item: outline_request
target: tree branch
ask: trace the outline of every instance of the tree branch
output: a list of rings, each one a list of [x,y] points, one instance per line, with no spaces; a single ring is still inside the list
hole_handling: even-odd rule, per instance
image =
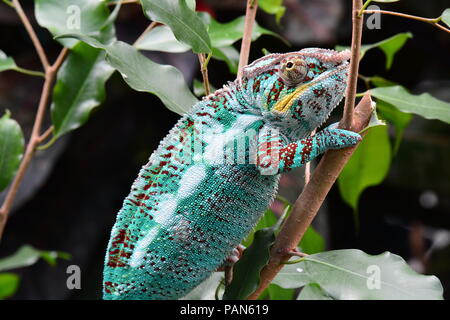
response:
[[[0,240],[1,240],[8,216],[21,183],[33,157],[36,149],[45,137],[49,134],[49,129],[41,135],[40,133],[46,109],[57,72],[68,53],[68,49],[64,47],[53,65],[47,67],[45,75],[45,80],[42,91],[32,131],[26,150],[16,175],[9,189],[3,204],[0,210]]]
[[[243,67],[248,64],[250,48],[252,39],[252,31],[255,18],[258,6],[258,0],[247,0],[246,14],[245,19],[244,28],[244,32],[240,52],[240,56],[238,70],[238,78],[241,78],[242,72]]]
[[[428,23],[448,33],[450,33],[450,29],[445,27],[438,23],[441,19],[440,17],[436,18],[426,18],[407,14],[390,11],[382,10],[364,10],[361,12],[368,14],[372,14],[379,13],[383,14],[396,16],[400,17],[419,21]]]
[[[292,256],[291,252],[296,249],[298,244],[317,213],[329,191],[356,148],[356,147],[334,150],[330,150],[326,152],[295,203],[291,214],[283,225],[271,250],[270,260],[260,273],[260,285],[248,298],[254,300],[259,296],[282,268],[287,260]],[[354,109],[356,92],[363,17],[357,16],[362,6],[362,0],[353,0],[353,5],[352,55],[350,65],[350,73],[347,85],[344,113],[341,123],[342,127],[358,132],[362,130],[368,123],[372,112],[372,103],[369,92],[363,97],[356,110]]]
[[[340,122],[340,128],[349,129],[353,122],[352,120],[355,103],[357,82],[358,80],[359,64],[363,22],[363,16],[360,16],[359,13],[362,7],[362,0],[353,0],[352,17],[352,32],[351,55],[349,75],[346,91],[346,95],[343,116]]]
[[[200,63],[200,68],[202,75],[204,88],[205,90],[205,96],[208,96],[210,93],[210,89],[208,73],[207,64],[208,64],[210,55],[209,54],[208,58],[205,58],[205,54],[201,53],[197,55]]]
[[[30,22],[22,8],[20,3],[19,0],[12,0],[12,2],[16,11],[19,16],[29,35],[37,52],[42,64],[45,71],[50,67],[47,56]]]

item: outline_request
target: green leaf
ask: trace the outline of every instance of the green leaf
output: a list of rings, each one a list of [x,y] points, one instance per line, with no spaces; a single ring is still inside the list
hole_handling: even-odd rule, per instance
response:
[[[200,98],[206,95],[205,89],[202,81],[200,81],[196,79],[194,79],[193,84],[193,90],[195,95]],[[214,86],[212,86],[210,82],[209,87],[210,85],[210,91],[215,93],[216,89]]]
[[[158,26],[153,29],[145,34],[134,46],[138,49],[143,50],[158,51],[176,53],[185,52],[190,50],[190,46],[186,44],[179,42],[175,37],[172,31],[168,26],[162,25],[163,26]]]
[[[382,87],[393,86],[397,85],[397,83],[379,76],[372,76],[374,77],[370,77],[369,79],[372,84],[377,87]]]
[[[273,284],[270,284],[267,289],[269,299],[272,300],[293,300],[295,290],[293,289],[288,289],[282,288],[277,285]]]
[[[302,288],[301,292],[297,298],[297,300],[333,300],[333,298],[332,298],[326,294],[318,284],[312,283],[311,283]]]
[[[181,42],[190,46],[195,53],[211,53],[212,50],[209,36],[205,26],[202,21],[192,9],[187,6],[185,0],[141,0],[144,11],[148,18],[154,21],[160,22],[170,27],[176,38]]]
[[[13,58],[8,56],[1,50],[0,51],[0,72],[10,70],[12,70],[26,74],[36,76],[40,76],[45,77],[45,74],[42,72],[24,69],[16,65],[16,64]]]
[[[438,278],[434,276],[427,276],[416,273],[400,256],[387,252],[373,256],[356,249],[346,249],[325,252],[305,257],[303,261],[297,264],[297,268],[303,268],[310,279],[310,283],[317,283],[327,295],[334,299],[343,300],[381,299],[386,300],[396,299],[400,300],[409,299],[419,300],[426,299],[443,299],[443,288]]]
[[[211,18],[208,31],[211,41],[212,45],[217,48],[229,46],[243,37],[244,25],[245,21],[245,17],[241,16],[231,21],[226,23],[222,23],[218,22]],[[270,35],[276,37],[283,40],[280,36],[273,32],[269,30],[262,27],[255,21],[252,30],[252,41],[254,41],[263,35]]]
[[[234,74],[237,74],[239,61],[239,53],[234,47],[230,45],[231,46],[220,47],[218,48],[214,47],[212,53],[212,57],[218,60],[226,62],[230,72]]]
[[[362,60],[366,52],[372,49],[377,48],[383,51],[386,57],[386,69],[390,69],[392,65],[394,58],[395,54],[403,47],[407,40],[413,37],[411,33],[400,33],[389,38],[373,44],[363,45],[361,46],[361,50],[360,59]],[[336,46],[336,50],[343,51],[341,50],[349,49],[349,47],[341,46]]]
[[[378,99],[382,100],[394,106],[402,112],[413,113],[428,119],[436,119],[450,124],[450,103],[439,100],[427,93],[416,95],[410,94],[403,86],[391,86],[389,87],[384,87],[372,89],[371,94]]]
[[[104,42],[112,40],[114,36],[114,28],[112,23],[108,24],[109,12],[105,1],[95,0],[35,0],[35,13],[36,19],[39,25],[49,30],[53,36],[57,37],[64,34],[73,33],[88,35]],[[60,43],[69,48],[73,48],[78,41],[74,39],[57,39]]]
[[[382,182],[389,171],[391,154],[387,128],[386,126],[378,126],[370,129],[342,171],[338,179],[338,187],[343,200],[353,208],[355,213],[357,212],[358,200],[361,194],[367,187],[376,185]]]
[[[87,120],[92,110],[103,102],[105,98],[105,83],[115,70],[105,61],[105,52],[100,49],[94,48],[84,43],[80,42],[71,51],[58,73],[53,95],[53,103],[51,107],[51,111],[52,121],[55,127],[54,136],[59,137],[66,133],[83,125]]]
[[[301,251],[304,253],[308,254],[312,254],[324,251],[325,247],[325,241],[321,235],[315,231],[313,227],[309,226],[306,231],[299,245],[301,247]]]
[[[19,286],[20,280],[19,276],[15,274],[11,273],[0,273],[0,299],[4,299],[9,297],[13,295],[17,290]]]
[[[446,8],[448,9],[445,9],[441,15],[441,21],[445,23],[446,25],[450,27],[450,8]]]
[[[299,263],[292,264],[286,264],[276,276],[271,283],[286,289],[292,289],[302,287],[310,282],[309,275],[305,271],[303,267],[302,268]],[[298,260],[298,257],[294,257],[290,260]]]
[[[242,244],[246,247],[250,246],[254,239],[254,234],[259,230],[271,227],[277,223],[277,218],[274,213],[271,209],[267,209],[263,216],[259,221],[255,228],[253,230],[247,237],[247,238],[242,241]]]
[[[272,14],[274,14],[278,23],[279,23],[281,18],[284,14],[286,9],[287,8],[282,5],[283,4],[283,0],[260,0],[259,3],[260,8],[267,13]]]
[[[18,268],[29,266],[34,264],[41,258],[48,262],[51,266],[55,265],[58,258],[66,259],[70,259],[70,255],[67,253],[55,251],[45,251],[36,249],[29,245],[24,245],[12,255],[8,257],[0,259],[0,271],[3,271]]]
[[[11,180],[15,175],[20,164],[24,150],[24,137],[19,124],[14,120],[10,118],[10,112],[7,110],[4,115],[0,119],[0,191],[6,188],[9,184]]]
[[[0,72],[8,70],[14,70],[18,67],[17,66],[13,58],[12,57],[8,57],[1,49],[0,51]]]
[[[242,300],[247,298],[258,287],[260,279],[260,272],[269,260],[270,254],[270,248],[275,240],[275,230],[277,230],[281,222],[281,218],[276,224],[269,228],[265,228],[257,231],[254,235],[254,239],[252,243],[244,252],[242,256],[234,266],[232,283],[226,287],[223,297],[224,300]]]
[[[396,135],[393,150],[394,155],[399,148],[404,131],[409,124],[412,119],[412,114],[406,113],[400,111],[392,105],[382,100],[377,100],[377,111],[382,118],[386,120],[390,123],[395,127]]]
[[[65,36],[74,36],[94,47],[104,49],[107,54],[106,59],[110,65],[119,71],[127,84],[136,91],[148,92],[157,95],[169,110],[182,114],[190,109],[198,101],[188,88],[180,71],[174,67],[169,65],[161,65],[154,62],[142,55],[138,50],[124,42],[118,41],[113,42],[107,45],[103,44],[92,38],[75,34]]]

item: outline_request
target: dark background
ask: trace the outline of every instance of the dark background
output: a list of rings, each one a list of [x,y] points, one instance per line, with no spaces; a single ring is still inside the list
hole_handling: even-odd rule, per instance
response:
[[[131,90],[117,73],[106,84],[107,97],[105,103],[94,111],[86,125],[61,139],[47,151],[38,153],[22,185],[0,246],[0,257],[9,256],[25,243],[40,249],[65,251],[73,255],[71,261],[60,260],[55,268],[43,262],[16,271],[23,277],[20,288],[13,299],[99,299],[101,295],[101,279],[105,249],[115,217],[140,168],[180,116],[166,109],[157,97]],[[372,255],[390,251],[401,256],[420,272],[437,275],[443,284],[446,297],[450,288],[450,126],[442,122],[426,120],[416,116],[407,129],[397,155],[393,159],[389,175],[381,185],[367,189],[360,199],[360,231],[356,232],[351,209],[341,200],[337,187],[333,188],[314,224],[327,241],[327,249],[358,248]],[[414,36],[396,56],[391,70],[386,72],[383,52],[376,50],[370,51],[363,60],[360,71],[364,76],[379,75],[404,85],[414,93],[428,92],[443,100],[450,101],[450,35],[424,23],[383,15],[380,30],[364,30],[363,43],[377,42],[400,32],[412,32]],[[251,60],[260,57],[262,47],[271,52],[285,52],[313,46],[332,48],[337,44],[349,45],[351,32],[350,1],[289,0],[287,13],[279,27],[272,16],[259,12],[257,18],[260,24],[283,35],[293,46],[288,46],[278,39],[264,36],[252,45]],[[0,76],[0,115],[8,108],[29,137],[43,80],[12,72],[2,72]],[[39,62],[27,34],[13,10],[0,3],[0,48],[15,58],[18,65],[32,69],[40,69]],[[122,8],[117,24],[117,33],[120,40],[133,42],[149,23],[137,5],[127,5]],[[437,17],[450,4],[449,0],[429,1],[416,0],[392,4],[383,8],[426,17]],[[193,78],[201,79],[197,57],[192,54],[147,53],[156,62],[175,64],[184,74],[190,85]],[[221,0],[197,1],[199,10],[207,10],[223,23],[245,13],[243,1]],[[293,201],[301,190],[302,171],[298,170],[282,179],[281,193]],[[218,88],[234,77],[223,62],[211,60],[209,70],[211,83]],[[66,267],[71,264],[80,265],[82,272],[82,289],[69,291],[66,287]],[[35,27],[50,57],[55,58],[60,49],[45,29]],[[27,13],[34,21],[32,1],[22,1]],[[331,121],[338,120],[343,108],[337,108]]]

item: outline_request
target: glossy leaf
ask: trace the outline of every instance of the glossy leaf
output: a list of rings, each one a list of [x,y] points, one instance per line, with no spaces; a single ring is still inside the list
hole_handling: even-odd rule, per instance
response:
[[[364,59],[363,58],[367,51],[372,50],[370,49],[378,48],[383,51],[386,57],[386,69],[390,69],[392,65],[394,58],[395,54],[403,47],[407,40],[413,37],[411,33],[400,33],[396,35],[376,43],[372,44],[362,45],[361,50],[360,59]],[[336,46],[336,49],[339,50],[349,49],[349,47],[341,46]]]
[[[4,299],[9,297],[13,295],[17,290],[19,286],[20,280],[19,276],[15,274],[11,273],[0,273],[0,299]]]
[[[105,61],[105,52],[100,49],[94,48],[84,43],[78,43],[71,51],[58,73],[53,95],[53,102],[51,109],[52,121],[54,125],[54,136],[58,137],[70,131],[78,128],[86,122],[92,110],[103,102],[105,98],[105,83],[115,70]]]
[[[65,35],[77,37],[92,46],[107,51],[106,59],[110,65],[119,71],[127,84],[136,91],[148,92],[157,95],[169,110],[182,114],[187,111],[198,101],[186,85],[182,73],[174,67],[169,65],[161,65],[154,62],[144,56],[135,48],[121,41],[116,41],[107,45],[101,43],[92,38],[78,35]]]
[[[280,271],[273,280],[272,283],[286,289],[290,289],[299,288],[304,286],[310,283],[309,275],[305,272],[303,267],[298,263],[293,264],[286,264]],[[294,257],[289,260],[291,261],[298,260],[300,257]]]
[[[333,298],[332,298],[326,294],[318,284],[312,283],[311,283],[302,288],[301,292],[300,293],[297,298],[297,300],[333,300]]]
[[[448,26],[450,27],[450,8],[448,8],[444,10],[441,16],[441,18],[442,22],[443,22]]]
[[[14,120],[10,118],[10,112],[7,110],[4,115],[0,119],[0,192],[7,187],[12,179],[15,175],[20,164],[24,150],[24,137],[19,124]]]
[[[12,255],[8,257],[0,259],[0,271],[4,271],[28,266],[35,264],[40,258],[43,259],[52,266],[56,265],[57,260],[58,258],[65,259],[70,259],[70,255],[68,253],[55,251],[45,251],[36,249],[29,245],[24,245]]]
[[[273,284],[270,284],[267,289],[268,294],[268,298],[271,300],[293,300],[294,295],[295,291],[294,289],[288,289],[282,288],[277,285]]]
[[[318,284],[327,295],[334,299],[341,300],[381,299],[386,300],[394,299],[399,300],[411,299],[415,300],[430,299],[443,299],[443,288],[438,278],[434,276],[427,276],[416,273],[400,256],[388,252],[373,256],[356,249],[346,249],[330,251],[308,256],[302,262],[298,263],[298,268],[303,268],[308,275],[310,282]]]
[[[413,113],[428,119],[436,119],[450,124],[450,103],[439,100],[427,93],[424,93],[420,95],[416,95],[410,94],[403,86],[391,86],[389,87],[383,87],[372,89],[371,94],[378,99],[382,100],[394,106],[402,112]]]
[[[209,53],[212,51],[210,38],[209,37],[205,26],[202,21],[192,9],[187,6],[185,0],[141,0],[144,11],[148,18],[154,21],[160,22],[170,27],[176,39],[190,46],[195,53]]]
[[[114,28],[112,24],[107,24],[110,13],[105,1],[95,0],[35,0],[35,13],[36,19],[39,25],[49,30],[53,36],[57,36],[70,33],[74,33],[88,35],[96,38],[104,42],[111,40],[114,36]],[[78,41],[74,39],[61,38],[57,40],[66,47],[73,48]]]
[[[382,100],[377,100],[377,111],[383,119],[387,120],[390,123],[395,127],[396,134],[395,139],[393,150],[394,155],[396,153],[400,145],[404,130],[406,129],[412,119],[412,114],[406,113],[400,111],[392,105]]]
[[[13,58],[8,56],[1,50],[0,51],[0,72],[8,70],[14,70],[18,67],[17,66]]]
[[[352,207],[356,213],[358,205],[358,201],[361,194],[367,187],[376,185],[382,182],[388,173],[390,165],[391,151],[389,140],[387,126],[378,126],[370,129],[342,171],[338,179],[338,184],[340,193],[344,201]]]
[[[258,230],[254,235],[254,239],[250,246],[245,250],[238,262],[234,265],[233,272],[233,279],[231,284],[226,287],[223,297],[224,300],[242,300],[247,298],[258,287],[260,279],[260,272],[269,260],[270,254],[270,248],[275,240],[275,230],[279,228],[279,223],[277,223],[271,227]]]
[[[272,210],[268,209],[267,209],[262,218],[261,218],[256,226],[252,232],[248,235],[246,239],[243,240],[242,244],[246,247],[247,247],[252,243],[254,239],[254,235],[256,231],[274,226],[277,222],[277,218]]]
[[[284,14],[287,8],[283,6],[283,0],[259,0],[259,5],[261,9],[267,13],[276,15],[275,16],[278,23]]]
[[[143,50],[158,51],[176,53],[185,52],[190,50],[190,46],[186,44],[179,42],[175,37],[172,31],[168,26],[162,25],[163,26],[158,26],[153,29],[145,34],[134,46],[138,49]]]

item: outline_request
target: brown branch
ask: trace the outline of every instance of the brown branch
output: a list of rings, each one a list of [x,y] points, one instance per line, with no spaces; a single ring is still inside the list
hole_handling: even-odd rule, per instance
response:
[[[364,10],[361,12],[368,14],[380,13],[383,14],[396,16],[404,18],[411,19],[419,21],[428,23],[448,33],[450,33],[450,29],[445,27],[440,24],[439,25],[440,17],[436,18],[425,18],[423,17],[406,14],[391,11],[381,10]]]
[[[42,64],[45,71],[50,67],[47,56],[29,20],[22,8],[20,4],[19,0],[12,0],[12,2],[17,13],[22,22],[26,29],[31,39],[40,59]]]
[[[3,204],[0,210],[0,240],[1,240],[8,216],[21,183],[33,157],[36,149],[42,141],[49,133],[49,129],[41,135],[40,133],[46,109],[57,72],[68,53],[68,48],[63,48],[60,53],[54,64],[48,67],[45,74],[45,80],[42,91],[32,131],[26,150],[16,175],[9,189]]]
[[[270,260],[260,273],[260,285],[248,298],[254,300],[259,296],[275,277],[292,255],[307,229],[316,215],[324,200],[343,168],[356,148],[356,147],[327,151],[314,171],[309,181],[296,201],[291,214],[283,225],[271,250]],[[357,15],[362,6],[362,0],[353,0],[353,11],[352,56],[350,66],[350,74],[347,86],[344,113],[341,124],[344,128],[359,132],[366,126],[369,121],[372,111],[372,101],[368,92],[354,110],[358,74],[359,54],[360,50],[363,18]]]
[[[355,103],[357,82],[358,78],[360,53],[362,33],[363,23],[363,16],[360,16],[359,13],[362,7],[362,0],[353,0],[352,17],[352,32],[351,55],[349,75],[346,91],[346,95],[343,116],[340,122],[340,128],[349,129],[353,122],[352,120]]]
[[[203,83],[205,91],[205,96],[208,96],[210,93],[209,77],[208,76],[207,62],[204,54],[202,53],[197,55],[200,63],[200,68],[202,75],[203,79]]]
[[[244,32],[242,40],[238,70],[238,78],[241,78],[242,72],[243,67],[248,64],[250,49],[252,38],[252,30],[258,6],[258,0],[247,0],[247,4],[246,11],[244,27]]]
[[[305,187],[295,203],[291,214],[283,226],[271,250],[271,258],[260,274],[261,280],[258,289],[247,298],[249,299],[256,299],[270,283],[277,274],[282,268],[285,261],[290,259],[292,250],[296,249],[298,244],[317,213],[329,191],[356,148],[356,147],[327,151],[314,171],[309,182]],[[362,130],[368,123],[372,112],[372,102],[370,98],[370,94],[367,92],[355,110],[354,119],[352,130],[357,132]]]
[[[154,29],[159,23],[155,21],[152,21],[147,27],[136,40],[133,45],[134,46],[138,45],[137,44],[145,35],[147,33]]]

